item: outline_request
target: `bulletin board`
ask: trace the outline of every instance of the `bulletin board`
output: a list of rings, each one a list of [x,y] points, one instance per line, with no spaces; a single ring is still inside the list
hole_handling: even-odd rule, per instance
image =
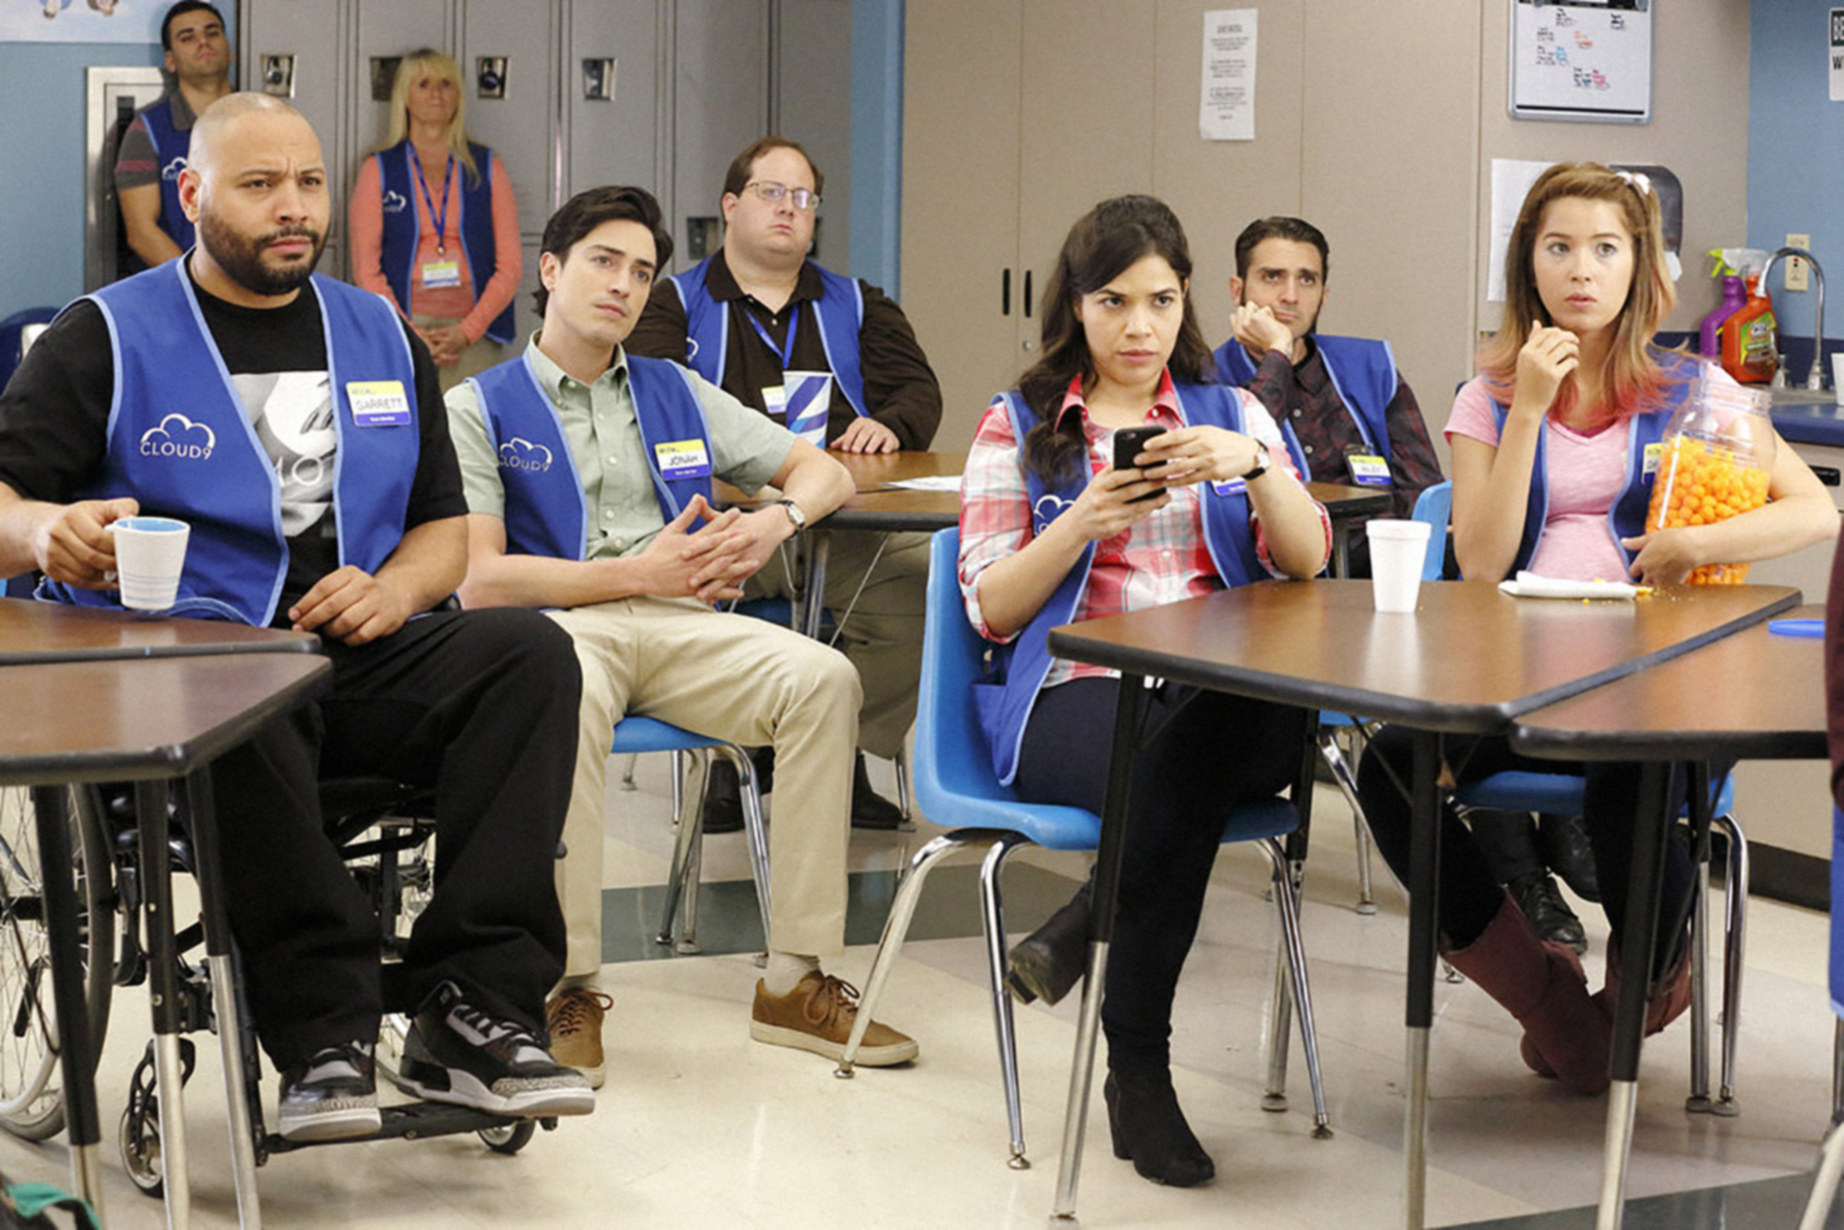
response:
[[[1515,119],[1559,121],[1649,123],[1652,108],[1653,0],[1557,0],[1546,4],[1528,0],[1510,0],[1511,16],[1509,90],[1509,111]]]

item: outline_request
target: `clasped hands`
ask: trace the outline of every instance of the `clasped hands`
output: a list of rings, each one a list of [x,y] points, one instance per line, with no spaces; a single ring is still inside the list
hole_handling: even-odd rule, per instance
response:
[[[747,513],[731,508],[717,513],[701,495],[695,495],[689,504],[658,533],[638,557],[650,566],[649,592],[668,597],[693,597],[707,605],[742,597],[742,583],[761,568],[778,545],[792,534],[793,525],[781,508],[774,506]]]

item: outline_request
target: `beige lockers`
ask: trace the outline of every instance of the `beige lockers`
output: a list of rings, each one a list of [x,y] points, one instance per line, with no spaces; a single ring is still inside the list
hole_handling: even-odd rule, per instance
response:
[[[907,5],[902,299],[941,376],[947,401],[938,447],[963,447],[991,394],[1010,385],[1032,358],[1038,320],[1023,317],[1028,274],[1034,312],[1057,247],[1072,221],[1097,200],[1124,191],[1154,192],[1174,206],[1187,227],[1197,268],[1193,290],[1206,338],[1226,338],[1234,237],[1251,218],[1276,213],[1303,215],[1326,231],[1332,244],[1326,331],[1389,338],[1438,440],[1453,386],[1468,375],[1478,329],[1496,325],[1496,310],[1483,303],[1492,158],[1592,158],[1671,165],[1685,182],[1687,254],[1744,234],[1748,41],[1747,9],[1724,0],[1677,0],[1657,20],[1654,124],[1643,126],[1514,122],[1505,111],[1507,5],[1500,0],[1275,0],[1259,6],[1255,141],[1205,142],[1197,130],[1203,14],[1215,0],[913,0]],[[1688,259],[1680,309],[1667,327],[1685,328],[1715,303],[1697,261]]]

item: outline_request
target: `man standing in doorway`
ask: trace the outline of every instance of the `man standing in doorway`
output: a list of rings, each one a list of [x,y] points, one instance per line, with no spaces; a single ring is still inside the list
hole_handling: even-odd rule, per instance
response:
[[[874,286],[833,273],[808,258],[825,178],[798,143],[771,134],[752,143],[731,162],[720,203],[725,226],[721,251],[682,274],[665,279],[627,344],[630,354],[681,361],[743,402],[817,445],[845,454],[927,449],[940,421],[941,397],[938,383],[899,306]],[[926,534],[842,533],[833,535],[824,604],[844,621],[839,642],[862,677],[861,749],[886,759],[898,755],[915,714],[927,565]],[[872,791],[860,756],[854,773],[852,824],[863,828],[894,829],[902,819],[899,809]],[[726,766],[707,795],[705,827],[719,831],[741,826],[734,774]],[[746,587],[747,598],[789,596],[795,589],[790,561],[778,553]]]
[[[122,138],[114,169],[117,194],[129,246],[149,268],[172,259],[194,244],[194,229],[178,202],[178,180],[186,165],[192,126],[207,107],[233,90],[229,78],[231,54],[222,17],[214,6],[201,0],[179,0],[164,17],[161,37],[169,89],[159,100],[140,111]]]

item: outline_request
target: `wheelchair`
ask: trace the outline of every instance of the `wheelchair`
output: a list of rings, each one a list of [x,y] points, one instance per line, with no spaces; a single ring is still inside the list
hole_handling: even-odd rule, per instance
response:
[[[0,788],[0,1129],[28,1142],[49,1139],[66,1125],[60,1085],[58,1029],[50,993],[48,950],[33,793],[23,788]],[[65,787],[84,967],[84,990],[95,1050],[100,1055],[114,987],[148,982],[151,962],[148,903],[143,892],[133,790],[104,786]],[[383,942],[388,1013],[389,1003],[390,972],[434,886],[432,792],[380,778],[323,781],[319,791],[329,833],[377,911]],[[475,1132],[492,1151],[513,1155],[528,1145],[538,1127],[554,1131],[556,1118],[517,1118],[446,1104],[416,1101],[381,1108],[382,1127],[376,1134],[334,1141],[296,1142],[266,1130],[261,1102],[262,1064],[239,973],[238,1019],[245,1024],[237,1040],[256,1165],[274,1155],[322,1145]],[[126,1172],[139,1190],[156,1198],[165,1192],[153,1040],[132,1076],[116,1140]],[[176,929],[174,948],[180,1019],[184,1033],[218,1029],[209,973],[202,957],[203,921]],[[171,869],[194,873],[181,782],[169,786],[167,850]],[[409,1017],[392,1011],[382,1023],[376,1057],[381,1078],[394,1073]],[[194,1070],[194,1043],[180,1038],[183,1086]]]

